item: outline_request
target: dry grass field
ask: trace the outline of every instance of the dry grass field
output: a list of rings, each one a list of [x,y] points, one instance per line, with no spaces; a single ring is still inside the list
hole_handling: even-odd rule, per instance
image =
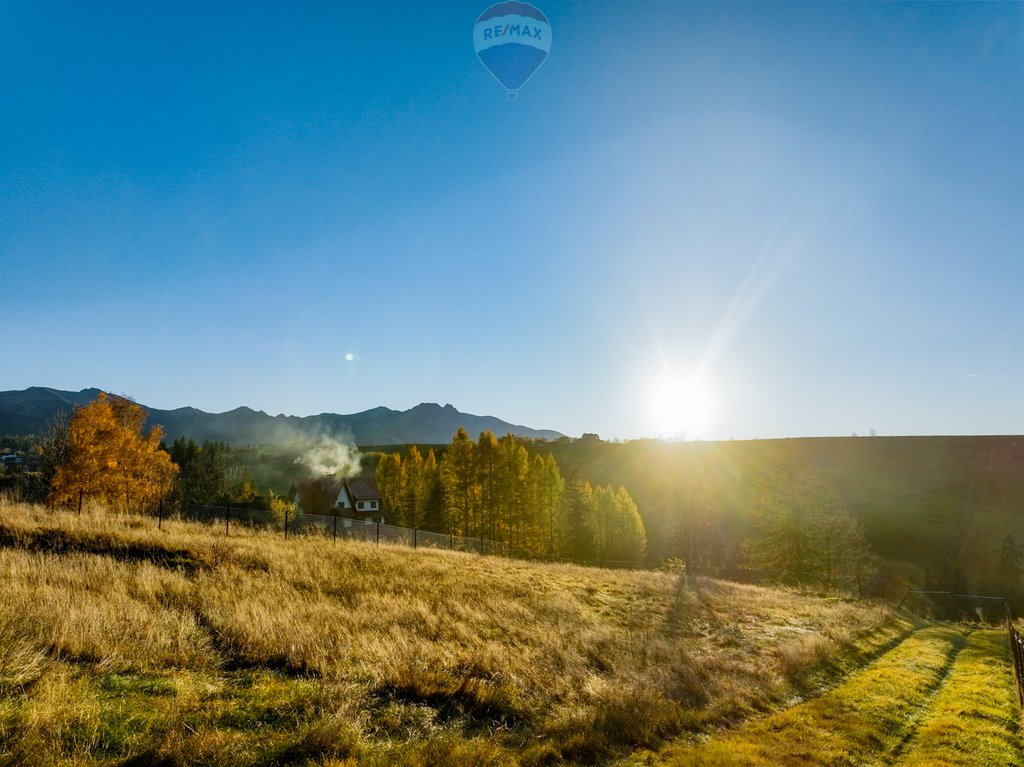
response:
[[[222,527],[166,520],[159,531],[153,518],[113,515],[91,508],[82,516],[0,501],[0,763],[36,765],[503,765],[600,764],[641,755],[800,701],[892,646],[914,628],[882,605],[647,571],[616,571],[342,542],[237,528],[227,538]]]

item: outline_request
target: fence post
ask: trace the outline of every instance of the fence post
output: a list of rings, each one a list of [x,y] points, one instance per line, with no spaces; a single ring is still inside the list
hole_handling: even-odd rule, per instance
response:
[[[414,528],[413,548],[416,549],[418,546],[418,529]]]
[[[162,520],[163,502],[163,498],[161,498],[159,503],[158,512],[158,529],[162,529]]]
[[[1011,623],[1009,631],[1010,635],[1011,649],[1013,658],[1018,691],[1018,697],[1022,706],[1024,706],[1024,641]]]
[[[909,587],[897,606],[896,610],[899,611],[902,607],[905,601],[912,591],[912,587]]]
[[[288,535],[288,509],[286,506],[284,513],[284,538],[287,539]]]
[[[380,531],[380,522],[375,523],[376,527],[375,540],[375,545],[379,547]]]
[[[337,530],[338,516],[335,512],[333,520],[333,541],[336,542],[337,538]]]
[[[1013,619],[1008,600],[1004,599],[1004,603],[1011,653],[1014,666],[1015,677],[1020,704],[1024,707],[1024,641],[1013,624]]]
[[[225,504],[225,533],[227,537],[229,535],[230,515],[230,506]]]
[[[78,515],[80,516],[82,511],[83,493],[82,489],[79,493],[78,506]]]

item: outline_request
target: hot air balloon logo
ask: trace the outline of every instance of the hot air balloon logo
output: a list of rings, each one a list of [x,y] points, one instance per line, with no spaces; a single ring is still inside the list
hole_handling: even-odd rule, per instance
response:
[[[475,50],[482,63],[508,92],[509,99],[516,99],[519,90],[541,65],[550,51],[551,37],[551,27],[545,15],[535,7],[526,3],[511,1],[497,3],[484,11],[475,22],[473,37]]]

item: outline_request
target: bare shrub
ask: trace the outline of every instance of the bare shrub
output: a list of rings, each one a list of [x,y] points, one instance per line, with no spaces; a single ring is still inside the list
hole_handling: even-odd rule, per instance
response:
[[[818,633],[804,633],[780,643],[776,649],[781,671],[786,678],[794,683],[802,681],[812,673],[818,670],[823,663],[836,652],[836,643],[830,638]]]

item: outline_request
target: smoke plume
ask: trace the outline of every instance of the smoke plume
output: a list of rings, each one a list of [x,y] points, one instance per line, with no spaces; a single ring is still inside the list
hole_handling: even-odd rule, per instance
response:
[[[303,466],[311,476],[339,475],[346,476],[352,476],[360,474],[361,456],[358,450],[354,445],[346,444],[325,436],[321,437],[301,455],[294,462]]]

